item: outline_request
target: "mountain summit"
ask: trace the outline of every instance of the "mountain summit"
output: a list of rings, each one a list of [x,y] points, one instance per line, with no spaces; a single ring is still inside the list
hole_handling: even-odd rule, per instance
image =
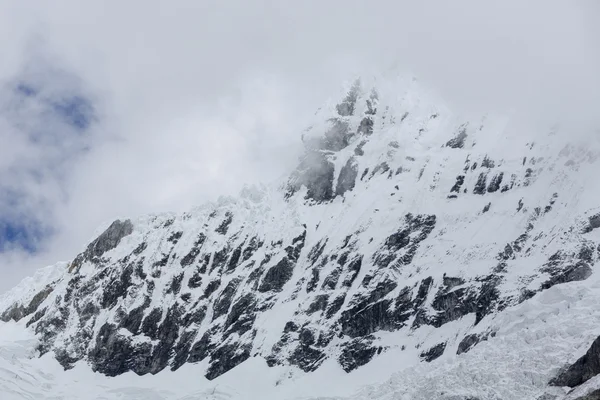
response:
[[[224,198],[182,214],[162,214],[115,221],[70,262],[43,269],[0,298],[0,319],[19,321],[37,335],[39,355],[50,354],[67,370],[82,361],[104,375],[115,376],[131,371],[142,376],[197,363],[208,380],[216,379],[251,358],[288,371],[285,379],[331,369],[354,373],[370,365],[390,365],[381,375],[408,370],[395,383],[412,382],[414,387],[397,390],[410,398],[483,399],[562,395],[558,388],[580,386],[600,372],[597,362],[582,360],[565,369],[586,351],[600,331],[592,322],[581,322],[580,331],[568,333],[548,323],[544,354],[516,364],[509,350],[520,351],[514,340],[537,341],[528,335],[561,312],[543,314],[555,296],[580,289],[592,280],[600,252],[600,206],[595,173],[600,165],[599,143],[590,134],[585,142],[563,128],[534,133],[513,129],[507,120],[491,116],[461,117],[413,79],[384,82],[354,82],[341,100],[320,108],[303,136],[306,151],[288,180],[274,186],[246,187],[237,198]],[[525,384],[507,374],[506,389],[487,389],[479,384],[457,386],[442,379],[457,375],[456,368],[478,368],[484,381],[484,358],[500,368],[509,368],[531,377]],[[389,389],[372,389],[368,398],[389,398]],[[425,383],[425,371],[437,371],[438,384]],[[574,313],[576,302],[594,297],[570,297]],[[561,346],[561,340],[578,342],[576,348]],[[587,358],[599,356],[596,342]],[[530,320],[530,309],[542,313]]]

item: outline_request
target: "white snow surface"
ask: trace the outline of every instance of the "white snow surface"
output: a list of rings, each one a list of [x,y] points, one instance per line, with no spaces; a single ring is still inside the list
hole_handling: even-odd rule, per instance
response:
[[[549,277],[539,269],[557,251],[576,254],[581,243],[600,244],[600,229],[585,233],[581,232],[589,217],[600,212],[600,187],[597,183],[600,150],[598,136],[562,128],[541,132],[523,131],[503,117],[455,115],[443,101],[410,80],[374,82],[378,93],[378,115],[371,135],[362,147],[364,155],[357,158],[359,179],[365,167],[372,169],[384,162],[395,175],[377,174],[366,180],[357,179],[355,189],[323,205],[304,200],[305,189],[286,201],[280,185],[245,188],[238,198],[222,198],[181,215],[165,214],[133,218],[134,231],[105,256],[110,260],[123,259],[143,240],[154,253],[147,263],[160,258],[170,245],[162,228],[168,220],[170,232],[184,232],[176,247],[182,255],[193,243],[199,231],[214,230],[220,221],[208,215],[235,212],[230,232],[244,231],[239,243],[254,235],[291,242],[306,223],[308,234],[303,256],[322,238],[329,238],[329,246],[340,246],[347,234],[359,231],[358,246],[363,255],[373,255],[407,212],[438,217],[435,229],[422,244],[412,263],[399,270],[391,269],[375,279],[392,278],[401,283],[392,295],[430,275],[438,283],[444,275],[468,278],[484,275],[497,263],[496,254],[531,226],[526,254],[511,260],[501,285],[502,296],[518,298],[526,289],[536,290]],[[388,349],[364,366],[346,374],[332,355],[316,372],[304,373],[292,366],[268,367],[263,357],[253,357],[211,382],[204,377],[207,360],[171,371],[167,368],[158,374],[139,376],[131,372],[110,378],[94,372],[81,360],[71,370],[64,371],[50,352],[39,358],[36,349],[39,339],[26,325],[28,317],[18,322],[0,322],[0,399],[175,399],[263,399],[403,399],[536,399],[546,392],[568,400],[600,387],[600,378],[594,378],[571,394],[560,388],[549,388],[546,383],[563,367],[583,355],[600,332],[600,276],[596,271],[587,280],[556,285],[521,303],[488,316],[476,325],[472,313],[436,328],[428,325],[391,332],[377,331],[377,343]],[[290,316],[310,303],[314,297],[298,290],[310,269],[297,267],[270,312],[258,315],[253,353],[265,354],[273,348]],[[14,305],[26,306],[38,292],[51,283],[56,288],[40,307],[49,307],[66,291],[71,275],[65,262],[39,270],[0,298],[0,313]],[[505,183],[514,182],[512,190],[479,196],[471,193],[480,172],[467,173],[463,187],[470,191],[447,198],[459,172],[476,162],[480,164],[488,155],[496,163],[493,172],[505,171]],[[320,138],[335,110],[333,103],[320,109],[304,140]],[[467,353],[456,355],[457,344],[468,333],[496,332]],[[357,136],[352,144],[330,155],[338,175],[363,137]],[[57,340],[70,353],[80,325],[71,318]],[[447,343],[445,354],[431,363],[420,362],[419,353],[443,341]],[[183,270],[165,269],[154,292],[163,293],[173,278]],[[468,133],[464,148],[454,149],[443,145],[464,127]],[[148,309],[167,308],[176,301],[175,296],[154,296]],[[248,276],[251,266],[237,268],[233,275],[223,277],[222,289],[230,279]],[[78,273],[86,280],[97,273],[92,263],[84,263]],[[115,317],[112,310],[101,310],[95,330]],[[220,251],[230,236],[206,244],[203,250]],[[358,129],[364,110],[347,119],[351,129]],[[357,283],[377,268],[366,264],[356,279]],[[357,105],[363,105],[372,92],[368,86],[360,93]],[[139,305],[134,296],[118,306],[131,309]],[[360,289],[355,285],[347,291],[345,306]],[[327,326],[327,321],[308,320],[310,324]],[[552,201],[552,212],[539,212]],[[183,269],[186,283],[193,271]],[[264,256],[260,248],[250,261]],[[151,340],[141,335],[131,340]],[[489,212],[481,211],[491,202]]]

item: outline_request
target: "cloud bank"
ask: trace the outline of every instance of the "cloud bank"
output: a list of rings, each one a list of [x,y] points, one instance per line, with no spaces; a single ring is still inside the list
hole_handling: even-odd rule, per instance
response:
[[[566,118],[594,125],[600,100],[599,28],[595,24],[600,8],[595,1],[523,1],[483,2],[474,0],[418,2],[346,0],[287,2],[261,0],[201,1],[120,1],[88,2],[57,0],[37,4],[35,10],[18,0],[8,0],[0,3],[0,33],[3,62],[0,66],[0,270],[3,274],[0,293],[40,266],[71,258],[80,251],[100,223],[122,216],[170,210],[182,210],[224,194],[235,194],[244,183],[268,182],[288,173],[301,151],[300,133],[317,107],[340,88],[342,82],[363,74],[412,73],[442,93],[455,107],[476,111],[512,112],[539,124]]]

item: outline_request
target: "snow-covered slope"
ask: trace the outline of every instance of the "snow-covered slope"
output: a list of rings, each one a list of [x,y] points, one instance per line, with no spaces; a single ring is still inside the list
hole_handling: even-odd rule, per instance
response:
[[[54,358],[65,368],[86,368],[111,376],[138,374],[205,375],[202,385],[251,375],[248,365],[269,370],[260,374],[280,399],[293,394],[301,381],[313,385],[306,395],[342,394],[359,384],[382,380],[398,370],[397,378],[358,396],[374,398],[534,398],[546,390],[549,380],[567,363],[582,355],[598,333],[589,305],[596,297],[594,266],[599,258],[600,208],[595,174],[600,154],[597,136],[562,128],[539,132],[518,130],[509,120],[485,116],[459,116],[413,80],[355,83],[340,102],[328,104],[317,111],[314,124],[304,133],[305,155],[289,179],[280,185],[245,188],[238,198],[224,198],[180,215],[162,214],[114,222],[70,263],[49,267],[0,298],[2,320],[17,320],[36,336],[43,361]],[[316,377],[338,377],[331,392]],[[497,389],[490,381],[503,380]]]

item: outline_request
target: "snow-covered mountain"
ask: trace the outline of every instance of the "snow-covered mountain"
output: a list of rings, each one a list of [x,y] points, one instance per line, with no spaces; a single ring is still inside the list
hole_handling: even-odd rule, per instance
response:
[[[73,260],[43,269],[0,298],[0,317],[8,326],[25,328],[43,361],[54,357],[66,370],[86,368],[111,377],[153,374],[157,377],[203,375],[198,387],[215,392],[174,392],[161,398],[218,398],[210,381],[241,382],[245,373],[273,388],[312,383],[312,391],[297,392],[315,396],[344,393],[324,388],[328,379],[364,383],[380,382],[397,373],[389,382],[364,389],[355,398],[492,399],[563,398],[567,387],[579,387],[569,398],[579,398],[594,387],[600,364],[596,343],[588,355],[568,369],[564,368],[585,353],[600,332],[600,313],[593,309],[600,296],[594,269],[600,255],[600,208],[595,172],[600,165],[600,135],[557,127],[544,132],[519,130],[505,118],[457,115],[440,99],[413,80],[355,82],[341,100],[320,108],[303,136],[306,151],[296,170],[280,185],[245,188],[238,198],[225,198],[183,214],[163,214],[114,221]],[[258,398],[246,391],[238,398]],[[262,373],[250,373],[249,364]],[[101,378],[116,383],[119,378]]]

